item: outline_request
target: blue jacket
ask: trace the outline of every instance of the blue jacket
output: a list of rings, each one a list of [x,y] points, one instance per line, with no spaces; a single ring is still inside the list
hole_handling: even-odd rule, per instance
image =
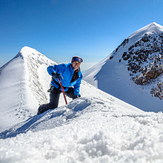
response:
[[[79,95],[79,90],[82,78],[83,77],[81,72],[79,68],[78,75],[78,79],[72,82],[71,81],[74,73],[74,69],[71,65],[71,63],[67,64],[62,64],[51,66],[48,67],[47,70],[49,74],[49,75],[53,75],[51,74],[54,73],[61,74],[63,78],[64,79],[60,79],[65,91],[66,92],[69,88],[73,86],[74,88],[74,93],[75,95]],[[55,82],[54,79],[51,81],[51,85],[57,88],[59,88],[59,83],[58,79],[55,79]],[[61,91],[61,88],[60,89]]]

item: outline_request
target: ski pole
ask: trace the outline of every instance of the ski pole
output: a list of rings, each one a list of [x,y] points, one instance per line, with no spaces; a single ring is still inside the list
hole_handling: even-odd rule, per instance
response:
[[[62,91],[65,101],[66,104],[68,104],[67,101],[64,89],[62,84],[59,78],[58,79],[58,80],[60,84]]]

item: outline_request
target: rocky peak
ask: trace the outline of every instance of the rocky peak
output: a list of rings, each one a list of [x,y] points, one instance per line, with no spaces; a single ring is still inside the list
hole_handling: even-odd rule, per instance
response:
[[[148,84],[158,77],[159,75],[163,73],[163,27],[154,22],[139,30],[123,41],[117,48],[114,52],[110,59],[112,59],[116,52],[121,48],[125,49],[126,48],[121,55],[120,59],[119,57],[119,62],[125,62],[125,66],[126,65],[132,80],[133,80],[135,84],[139,85],[143,85]],[[158,97],[158,90],[160,90],[160,84],[161,83],[157,84],[157,89],[152,88],[151,93],[156,97]],[[134,37],[138,38],[138,35],[139,39],[132,44],[131,44],[133,37]],[[160,92],[161,96],[158,98],[163,99],[163,92],[161,88],[162,95]],[[144,33],[141,32],[143,31]]]

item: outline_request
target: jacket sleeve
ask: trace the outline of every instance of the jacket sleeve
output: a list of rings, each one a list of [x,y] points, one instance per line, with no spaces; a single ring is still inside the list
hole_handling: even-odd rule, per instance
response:
[[[78,79],[76,84],[74,86],[74,93],[75,95],[79,95],[80,90],[80,86],[82,78],[82,73],[81,75]]]
[[[51,74],[56,73],[56,69],[55,71],[56,66],[54,65],[55,66],[50,66],[47,68],[47,72],[48,70],[49,75],[53,75]]]
[[[64,64],[60,64],[60,65],[49,66],[47,69],[47,70],[50,76],[51,75],[54,73],[55,73],[59,74],[63,72],[65,67]]]

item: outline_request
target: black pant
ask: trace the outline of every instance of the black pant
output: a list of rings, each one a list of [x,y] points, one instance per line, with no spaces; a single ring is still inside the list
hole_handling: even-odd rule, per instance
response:
[[[49,109],[53,109],[57,107],[58,107],[59,99],[59,98],[61,91],[55,88],[50,92],[50,102],[46,105],[48,105]],[[69,88],[65,93],[68,97],[75,99],[76,98],[74,94],[74,89],[73,88]]]
[[[54,87],[52,88],[54,89],[50,89],[50,102],[47,104],[40,105],[40,107],[38,109],[38,114],[40,114],[50,109],[54,109],[54,108],[58,107],[59,99],[59,98],[61,91],[58,89]],[[73,88],[69,88],[65,93],[68,97],[75,99],[76,97],[74,94],[74,90]]]

